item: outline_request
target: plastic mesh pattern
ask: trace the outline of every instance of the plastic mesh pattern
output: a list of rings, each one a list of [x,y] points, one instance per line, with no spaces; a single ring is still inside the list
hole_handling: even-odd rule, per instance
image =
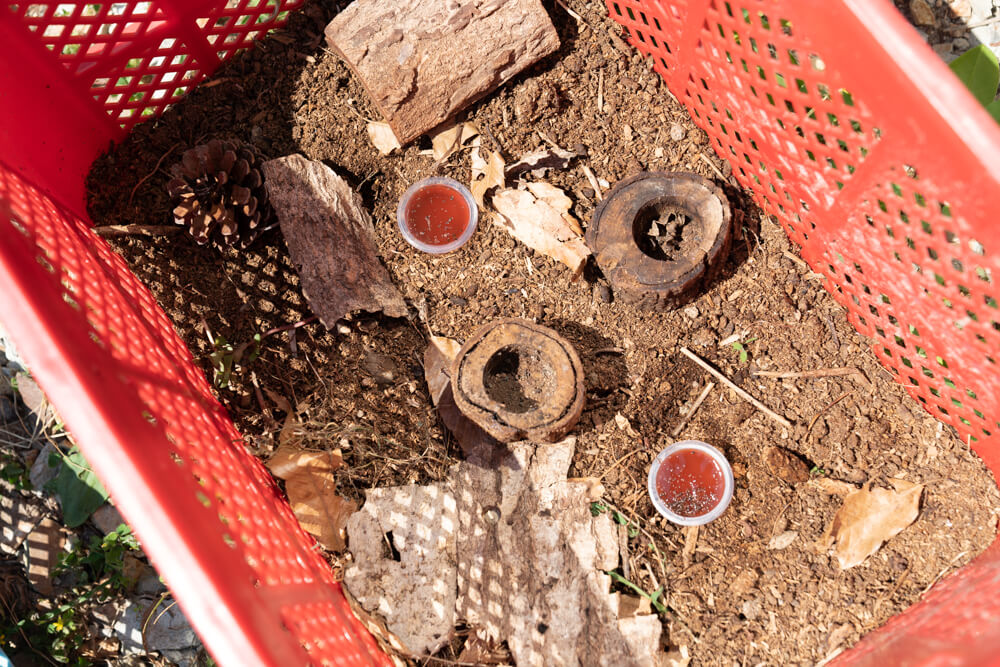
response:
[[[80,1],[4,3],[13,15],[51,54],[70,74],[78,87],[89,89],[90,95],[116,127],[116,136],[123,136],[138,122],[159,114],[223,62],[271,29],[284,24],[289,11],[301,5],[304,0],[233,0],[209,2],[190,0],[133,1],[126,2],[84,2]]]
[[[241,438],[149,291],[131,274],[123,260],[86,228],[84,222],[66,214],[0,163],[0,271],[13,275],[10,286],[30,285],[30,297],[19,308],[33,315],[33,321],[15,315],[8,325],[32,360],[35,374],[60,409],[83,450],[135,528],[144,545],[211,649],[235,664],[303,664],[310,659],[322,664],[377,664],[378,652],[367,633],[359,632],[328,566],[299,526],[269,474],[245,448]],[[309,606],[313,626],[341,629],[322,641],[302,642],[291,619],[301,605]],[[211,585],[198,585],[186,562],[200,564]],[[220,625],[220,608],[236,621]]]
[[[1000,456],[1000,376],[996,367],[1000,346],[1000,314],[995,280],[1000,276],[1000,235],[994,223],[1000,192],[994,155],[1000,146],[1000,130],[888,3],[812,3],[747,0],[669,2],[665,0],[607,0],[610,15],[625,27],[630,43],[646,56],[708,136],[716,154],[729,161],[740,184],[752,192],[764,211],[783,227],[847,313],[854,328],[872,339],[872,350],[891,373],[932,415],[955,428],[997,472]],[[1000,554],[995,546],[975,563],[939,585],[935,595],[906,612],[843,657],[842,662],[876,664],[887,659],[896,665],[908,656],[917,664],[992,658],[1000,646],[1000,624],[982,620],[996,617],[995,603],[980,596],[984,589],[1000,589]],[[921,91],[941,90],[936,101]]]

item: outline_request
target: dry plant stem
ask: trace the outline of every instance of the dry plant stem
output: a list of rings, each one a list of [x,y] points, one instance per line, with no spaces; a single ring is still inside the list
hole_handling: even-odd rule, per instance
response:
[[[808,437],[813,427],[818,419],[831,408],[850,395],[854,391],[852,390],[844,393],[820,411],[813,417],[806,432],[806,438]]]
[[[603,113],[604,111],[603,89],[604,77],[604,73],[603,69],[599,71],[598,90],[598,94],[597,103],[599,112]]]
[[[675,428],[671,433],[672,437],[677,437],[683,429],[688,424],[716,384],[710,380],[692,406],[689,412]]]
[[[837,368],[819,369],[807,371],[795,372],[765,371],[753,371],[751,375],[759,377],[765,377],[782,379],[799,378],[816,378],[846,376],[861,372],[856,368]]]
[[[601,480],[612,471],[618,467],[623,461],[637,453],[645,450],[641,449],[636,449],[629,452],[622,456],[618,459],[610,466],[599,476],[596,478],[600,481]]]
[[[636,526],[641,533],[650,541],[650,545],[653,549],[657,557],[657,561],[664,581],[667,581],[667,576],[662,553],[657,546],[654,537],[647,531],[641,525],[631,514],[622,510],[612,503],[603,499],[601,502],[610,509],[617,512],[623,516]]]
[[[699,156],[718,176],[718,177],[724,181],[726,181],[726,178],[723,174],[713,162],[706,156],[702,153],[699,152]]]
[[[595,193],[595,197],[599,202],[603,200],[603,196],[601,187],[596,177],[588,165],[581,165],[581,168]]]
[[[805,261],[788,251],[783,251],[782,256],[790,260],[804,269],[809,271],[809,266]]]
[[[157,236],[168,235],[183,231],[183,227],[178,226],[158,225],[111,225],[107,226],[95,227],[91,230],[100,236],[105,238],[136,235]]]
[[[764,414],[786,427],[791,427],[793,423],[769,409],[765,405],[742,389],[705,361],[685,347],[681,347],[681,352],[712,375],[723,384],[732,390],[739,396],[764,413]]]
[[[577,22],[589,26],[584,20],[581,15],[571,9],[561,0],[556,0],[556,2],[560,7],[566,11],[568,15],[572,17]]]
[[[128,199],[127,206],[131,206],[135,194],[139,187],[155,174],[156,174],[166,157],[181,145],[176,143],[160,157],[153,170],[137,182],[132,190]]]

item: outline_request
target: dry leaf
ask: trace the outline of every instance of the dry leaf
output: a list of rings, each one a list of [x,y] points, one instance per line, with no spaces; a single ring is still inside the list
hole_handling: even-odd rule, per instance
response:
[[[764,449],[764,461],[767,467],[773,475],[786,482],[792,484],[804,482],[809,479],[809,466],[794,453],[782,447],[776,446],[769,446]]]
[[[530,171],[537,176],[543,176],[548,169],[564,169],[568,168],[573,158],[583,155],[554,146],[550,149],[532,152],[524,155],[516,162],[506,168],[506,174],[508,178],[512,178],[522,173]]]
[[[431,335],[429,344],[424,353],[424,361],[425,377],[433,404],[437,406],[444,391],[450,387],[450,366],[461,347],[461,343],[453,338],[435,336]]]
[[[285,489],[293,512],[304,530],[314,536],[321,545],[332,551],[343,551],[345,547],[345,531],[347,520],[351,514],[357,511],[357,504],[337,494],[335,472],[342,464],[342,455],[339,449],[329,452],[306,451],[300,448],[295,437],[296,419],[286,399],[279,407],[288,409],[288,416],[279,438],[279,446],[266,465],[272,473],[286,482]]]
[[[484,208],[484,195],[493,188],[503,188],[505,184],[505,164],[502,158],[498,153],[491,151],[486,151],[486,158],[482,156],[481,147],[477,146],[471,152],[471,169],[472,173],[470,189],[478,205]]]
[[[527,184],[528,190],[538,199],[544,202],[561,214],[563,219],[572,230],[579,235],[583,236],[583,230],[579,223],[573,215],[569,213],[572,206],[572,200],[566,195],[564,191],[548,183],[542,182],[533,182]]]
[[[792,544],[796,538],[798,534],[796,531],[786,531],[771,538],[768,545],[768,549],[775,550],[783,550]]]
[[[553,258],[569,267],[575,274],[582,270],[590,251],[577,231],[580,223],[571,224],[566,217],[568,209],[559,204],[559,209],[552,205],[558,201],[551,192],[544,193],[544,199],[539,198],[532,192],[514,189],[508,189],[494,194],[493,203],[500,216],[494,220],[506,229],[513,236],[530,247]],[[544,191],[537,188],[538,184],[533,184],[540,193]]]
[[[388,629],[384,620],[366,611],[360,603],[351,593],[345,585],[342,590],[350,608],[354,614],[375,639],[379,646],[392,662],[395,667],[406,667],[406,662],[398,656],[408,654],[408,649],[399,638]]]
[[[371,141],[380,154],[387,155],[401,146],[392,129],[387,123],[381,122],[369,122],[367,125],[368,134]]]
[[[837,627],[829,634],[827,648],[828,652],[831,652],[835,650],[843,644],[854,630],[853,624],[845,623]]]
[[[466,122],[443,129],[432,136],[432,155],[436,161],[442,161],[468,142],[480,134],[478,127],[472,123]]]
[[[829,495],[834,495],[844,497],[857,490],[857,487],[849,483],[824,477],[819,477],[810,480],[807,484],[807,488],[818,490]]]
[[[923,486],[899,479],[889,479],[893,489],[871,488],[870,484],[847,495],[842,506],[837,512],[824,534],[816,544],[819,549],[824,552],[836,543],[835,552],[840,568],[845,569],[858,565],[878,550],[882,543],[892,538],[915,521],[919,513],[919,505]]]
[[[743,571],[733,580],[729,587],[730,592],[734,597],[739,597],[751,590],[759,579],[759,575],[756,569],[751,568]]]

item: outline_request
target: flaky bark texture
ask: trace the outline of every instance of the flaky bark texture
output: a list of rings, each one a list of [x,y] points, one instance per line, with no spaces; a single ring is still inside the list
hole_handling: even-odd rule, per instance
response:
[[[524,442],[502,446],[494,462],[464,462],[452,467],[448,480],[434,486],[368,490],[365,507],[348,522],[349,545],[355,559],[345,572],[345,584],[366,610],[384,615],[389,629],[414,653],[432,650],[450,638],[451,622],[461,620],[496,642],[507,641],[517,666],[590,665],[657,666],[662,628],[656,615],[622,611],[620,595],[609,594],[610,578],[604,571],[618,566],[618,534],[608,514],[591,516],[588,484],[566,480],[575,442],[572,437],[559,443],[539,446]],[[388,539],[398,552],[398,560],[389,554]]]
[[[268,194],[276,213],[291,257],[300,275],[303,294],[322,323],[329,328],[346,315],[356,311],[382,312],[391,317],[404,317],[407,313],[405,302],[377,255],[372,220],[363,207],[361,197],[341,178],[323,163],[296,154],[266,162],[262,165]]]
[[[403,146],[440,124],[456,113],[487,94],[518,73],[558,49],[559,39],[551,20],[539,0],[357,0],[340,13],[326,28],[326,41],[353,69]]]

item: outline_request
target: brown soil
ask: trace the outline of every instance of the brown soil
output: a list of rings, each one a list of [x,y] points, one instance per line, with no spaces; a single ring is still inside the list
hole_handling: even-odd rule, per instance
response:
[[[992,477],[956,436],[918,407],[878,364],[815,276],[793,257],[786,237],[734,188],[728,187],[739,230],[726,270],[692,306],[654,315],[614,301],[599,271],[591,267],[575,282],[564,267],[516,242],[486,216],[469,245],[444,258],[420,253],[407,245],[395,227],[395,204],[409,184],[432,173],[426,140],[389,157],[380,157],[368,141],[365,121],[376,116],[358,82],[320,40],[336,3],[313,2],[253,51],[237,57],[158,121],[138,127],[124,144],[97,161],[88,184],[96,224],[169,224],[164,168],[136,187],[166,152],[165,166],[188,147],[212,137],[236,137],[252,143],[271,158],[297,151],[325,162],[358,188],[373,214],[381,258],[417,314],[409,322],[362,315],[330,332],[313,323],[265,336],[260,356],[218,393],[256,454],[269,453],[279,416],[262,388],[291,398],[309,427],[310,444],[344,449],[346,494],[361,499],[364,488],[441,480],[460,454],[431,407],[420,366],[428,331],[465,340],[481,323],[502,317],[527,317],[553,328],[575,345],[584,365],[588,395],[571,476],[601,476],[610,501],[645,530],[629,541],[629,577],[649,592],[665,582],[670,644],[689,646],[696,664],[812,664],[862,636],[911,604],[941,575],[968,562],[993,540],[1000,499]],[[485,147],[500,150],[508,161],[544,146],[539,130],[561,146],[587,149],[585,163],[610,184],[645,169],[694,171],[715,180],[730,173],[647,64],[626,49],[598,1],[565,0],[586,22],[578,25],[556,2],[545,2],[563,39],[561,51],[467,111],[483,132]],[[300,322],[311,315],[277,229],[240,254],[198,247],[185,236],[116,239],[114,245],[151,289],[210,378],[213,374],[205,325],[237,347],[255,335]],[[795,425],[785,429],[725,389],[716,387],[678,439],[702,439],[722,449],[733,464],[738,490],[723,517],[701,529],[693,555],[683,556],[685,532],[659,518],[645,494],[647,467],[710,377],[678,352],[687,345]],[[763,450],[776,443],[809,460],[815,474],[856,482],[898,477],[927,484],[919,519],[863,564],[846,572],[813,548],[840,502],[775,478],[763,464]],[[574,214],[587,224],[596,203],[593,190],[576,167],[546,177],[574,198]],[[869,382],[850,377],[779,380],[752,377],[753,369],[794,371],[846,366],[858,367]],[[442,165],[438,173],[469,181],[468,151],[460,151]],[[769,550],[770,538],[787,530],[798,531],[797,539],[784,550]],[[737,333],[748,355],[718,343]],[[684,140],[669,139],[674,123],[684,128]]]

